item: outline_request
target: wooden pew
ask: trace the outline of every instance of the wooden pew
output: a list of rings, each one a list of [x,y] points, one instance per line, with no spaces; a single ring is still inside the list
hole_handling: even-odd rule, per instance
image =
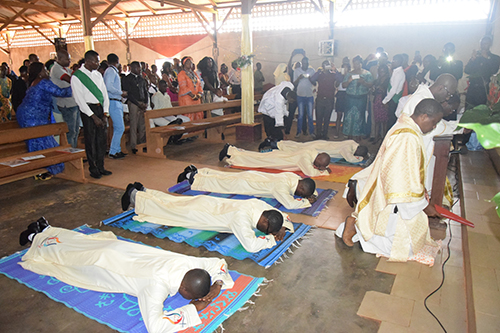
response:
[[[13,128],[0,131],[0,147],[21,143],[25,145],[25,140],[33,139],[48,136],[59,135],[61,146],[33,152],[14,153],[0,158],[0,163],[13,161],[37,155],[42,155],[46,157],[32,160],[29,160],[27,164],[11,167],[6,165],[0,164],[0,184],[3,184],[21,179],[27,178],[41,173],[48,172],[45,168],[51,165],[59,163],[65,163],[65,171],[55,176],[79,182],[86,182],[83,166],[83,159],[85,156],[85,151],[73,153],[63,152],[61,150],[72,147],[67,142],[66,133],[69,131],[65,122],[26,128]]]
[[[183,106],[154,110],[145,111],[146,137],[146,143],[137,145],[137,154],[151,157],[162,158],[167,158],[163,152],[163,148],[167,143],[170,136],[188,133],[185,137],[202,134],[207,129],[207,138],[220,138],[220,134],[230,125],[240,123],[241,121],[241,113],[230,114],[212,118],[210,110],[227,109],[241,106],[241,100],[232,100],[227,102],[210,103],[188,106]],[[207,116],[206,118],[185,123],[178,125],[172,125],[150,128],[149,124],[151,119],[162,117],[195,113],[197,112],[206,112]],[[261,114],[257,114],[255,118],[260,118]],[[146,151],[142,150],[146,147]]]

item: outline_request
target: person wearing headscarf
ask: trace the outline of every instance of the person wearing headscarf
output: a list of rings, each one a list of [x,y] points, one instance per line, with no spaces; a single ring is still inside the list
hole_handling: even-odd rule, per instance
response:
[[[283,63],[279,63],[273,74],[275,79],[275,85],[279,85],[281,82],[286,81],[291,81],[290,76],[285,72],[287,68],[287,64]]]
[[[203,92],[200,79],[193,69],[193,61],[191,57],[185,55],[181,61],[183,70],[179,72],[178,76],[179,90],[178,96],[179,106],[194,105],[201,104],[201,98]],[[203,112],[198,112],[194,113],[186,114],[191,120],[196,120],[203,119]]]

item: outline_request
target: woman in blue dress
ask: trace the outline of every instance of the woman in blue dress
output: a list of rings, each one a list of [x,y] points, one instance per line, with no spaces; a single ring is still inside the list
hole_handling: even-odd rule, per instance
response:
[[[346,75],[342,84],[345,89],[346,87],[346,111],[344,116],[343,133],[349,139],[353,139],[359,142],[363,134],[363,130],[365,123],[365,116],[367,108],[367,103],[369,90],[373,84],[373,78],[370,72],[362,69],[362,59],[358,54],[353,60],[353,70]]]
[[[65,88],[60,88],[50,81],[48,72],[42,63],[35,62],[29,65],[29,87],[23,100],[16,113],[17,120],[20,127],[24,128],[50,124],[55,122],[52,112],[53,104],[53,96],[60,97],[68,97],[72,96],[71,87]],[[28,151],[31,152],[55,147],[59,146],[53,136],[45,137],[27,140]],[[64,171],[64,164],[60,163],[47,167],[49,173],[53,175]],[[46,176],[41,178],[45,180]]]

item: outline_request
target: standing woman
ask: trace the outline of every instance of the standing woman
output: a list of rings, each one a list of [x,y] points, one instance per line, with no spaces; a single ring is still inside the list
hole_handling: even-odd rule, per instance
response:
[[[348,139],[353,139],[358,142],[363,134],[363,129],[365,126],[365,115],[367,108],[367,102],[369,90],[373,84],[373,78],[370,72],[362,68],[362,59],[359,55],[353,58],[353,70],[347,74],[342,84],[345,89],[346,87],[346,113],[344,117],[343,132],[344,135],[348,136]]]
[[[30,63],[29,70],[29,87],[21,105],[18,107],[16,116],[20,127],[23,128],[50,124],[55,122],[52,112],[53,106],[53,96],[58,97],[72,97],[72,92],[71,87],[64,88],[60,88],[50,81],[48,72],[42,63],[38,62]],[[55,147],[59,146],[53,136],[32,139],[27,141],[28,151],[31,152]],[[64,170],[64,164],[61,163],[47,167],[50,174],[54,175]],[[43,174],[40,179],[45,179],[51,175]]]
[[[390,80],[389,69],[387,65],[382,64],[378,66],[378,77],[374,84],[373,91],[373,113],[375,125],[374,142],[378,142],[379,140],[383,140],[387,131],[387,126],[389,118],[387,104],[381,103],[387,94],[388,87]]]
[[[162,75],[162,80],[164,80],[167,84],[168,90],[167,88],[167,93],[169,96],[171,100],[171,102],[178,101],[178,88],[177,73],[174,71],[172,63],[168,62],[164,62],[161,73]]]
[[[215,96],[219,86],[218,76],[216,67],[213,59],[209,57],[204,57],[198,64],[197,68],[201,71],[201,77],[204,82],[202,103],[213,103],[213,97]]]
[[[178,96],[179,106],[196,105],[201,104],[202,90],[200,79],[193,69],[193,62],[191,57],[185,55],[181,61],[183,69],[178,73],[179,92]],[[188,117],[192,120],[196,120],[203,119],[203,111],[201,112],[186,114],[187,118]]]
[[[228,90],[229,84],[228,66],[224,63],[221,65],[220,72],[218,75],[220,83],[220,87],[222,90],[224,94],[229,94]]]

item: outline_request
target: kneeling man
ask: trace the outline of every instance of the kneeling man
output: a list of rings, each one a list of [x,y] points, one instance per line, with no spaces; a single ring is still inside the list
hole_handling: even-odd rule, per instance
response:
[[[363,189],[355,211],[337,231],[346,245],[353,246],[353,236],[357,235],[364,251],[389,257],[389,261],[396,261],[405,262],[411,256],[417,253],[425,245],[437,245],[430,237],[427,216],[439,216],[434,206],[430,205],[427,199],[425,185],[425,149],[422,138],[423,134],[430,132],[443,117],[443,109],[439,103],[432,99],[424,99],[417,106],[412,116],[402,115],[395,126],[390,130],[383,142],[366,183]]]
[[[226,144],[219,154],[220,161],[227,157],[226,162],[230,165],[248,167],[267,168],[291,171],[302,171],[306,176],[313,177],[328,175],[330,171],[329,167],[330,161],[330,156],[325,153],[319,153],[314,149],[307,149],[300,151],[293,152],[273,151],[264,153],[248,151]]]
[[[192,190],[230,194],[252,195],[258,197],[271,197],[277,199],[282,205],[288,209],[302,209],[310,207],[317,199],[315,192],[316,186],[315,181],[310,178],[302,178],[294,173],[286,172],[275,174],[255,171],[229,172],[220,171],[207,168],[198,169],[194,166],[190,165],[179,175],[178,182],[187,179],[191,185]],[[302,198],[295,200],[295,195]]]
[[[122,209],[126,211],[131,204],[135,206],[135,211],[138,215],[134,217],[135,221],[156,223],[164,225],[228,233],[233,233],[247,252],[257,252],[263,249],[271,248],[277,244],[276,240],[280,241],[284,238],[286,230],[294,232],[293,225],[287,215],[275,209],[264,201],[257,199],[241,200],[221,198],[209,196],[175,196],[154,190],[146,189],[139,183],[129,184],[122,198]],[[254,230],[255,228],[267,235],[257,237]]]
[[[28,229],[21,234],[20,241],[22,246],[31,240],[32,246],[22,258],[21,267],[39,274],[51,276],[73,286],[106,293],[124,293],[137,297],[141,314],[148,332],[176,332],[202,323],[197,312],[205,308],[219,293],[221,289],[230,289],[235,284],[229,274],[225,260],[216,258],[196,258],[140,244],[119,240],[112,232],[104,232],[88,235],[73,231],[49,226],[46,219],[42,218],[28,226]],[[189,304],[172,311],[163,310],[164,299],[179,293],[185,298],[192,300]]]

